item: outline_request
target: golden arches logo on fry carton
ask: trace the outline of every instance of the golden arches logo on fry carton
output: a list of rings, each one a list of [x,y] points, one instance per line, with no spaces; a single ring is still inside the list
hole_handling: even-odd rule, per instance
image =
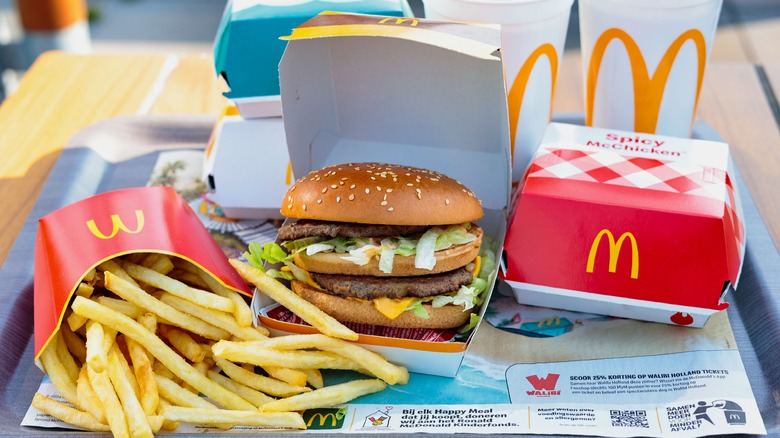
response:
[[[631,67],[634,97],[634,132],[655,133],[665,89],[674,64],[684,44],[690,40],[695,46],[697,57],[696,88],[693,114],[696,115],[696,109],[702,85],[707,56],[707,41],[699,29],[689,29],[678,36],[669,46],[656,67],[652,76],[644,56],[638,44],[630,34],[620,28],[610,28],[603,32],[594,45],[588,66],[586,92],[586,126],[592,126],[598,76],[606,50],[611,43],[616,40],[623,44]]]
[[[246,295],[251,295],[249,288],[228,262],[227,257],[185,201],[171,187],[139,187],[108,192],[79,201],[48,214],[39,220],[35,252],[34,295],[35,341],[36,358],[58,328],[69,301],[83,277],[98,264],[120,255],[141,252],[166,254],[186,259],[201,267],[232,289]]]

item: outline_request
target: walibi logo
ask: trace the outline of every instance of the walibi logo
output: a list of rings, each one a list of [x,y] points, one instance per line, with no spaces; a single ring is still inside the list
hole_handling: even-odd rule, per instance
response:
[[[561,391],[555,389],[558,380],[560,376],[559,374],[548,373],[546,377],[542,378],[536,375],[527,376],[526,378],[534,389],[526,391],[528,396],[543,397],[556,396],[561,394]]]

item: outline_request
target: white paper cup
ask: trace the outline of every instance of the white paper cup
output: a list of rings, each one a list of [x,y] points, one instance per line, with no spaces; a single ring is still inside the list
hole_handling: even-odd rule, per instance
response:
[[[723,0],[579,0],[580,33],[586,109],[586,124],[597,127],[684,137],[690,137],[705,68],[711,48]]]
[[[552,113],[552,100],[565,41],[571,7],[573,0],[424,0],[426,18],[479,23],[499,24],[501,28],[501,48],[507,86],[510,132],[512,136],[512,179],[516,182],[521,179],[542,139]]]

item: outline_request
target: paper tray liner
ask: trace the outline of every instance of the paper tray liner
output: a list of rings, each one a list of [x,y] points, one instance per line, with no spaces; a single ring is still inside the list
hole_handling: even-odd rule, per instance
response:
[[[134,253],[160,253],[185,259],[203,269],[227,287],[248,296],[253,294],[238,273],[230,265],[226,255],[183,198],[170,187],[138,187],[102,193],[61,208],[39,219],[34,258],[34,338],[36,363],[45,346],[58,330],[67,307],[79,283],[89,271],[105,261],[122,255]]]

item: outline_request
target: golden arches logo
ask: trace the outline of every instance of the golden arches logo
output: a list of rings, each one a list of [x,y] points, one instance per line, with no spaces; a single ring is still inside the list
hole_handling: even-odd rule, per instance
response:
[[[601,239],[606,235],[609,243],[609,262],[608,269],[610,273],[615,273],[617,268],[617,263],[624,240],[629,239],[631,243],[631,254],[632,258],[630,278],[637,279],[639,271],[639,254],[637,242],[634,236],[631,232],[624,232],[616,241],[611,231],[607,229],[602,229],[596,236],[591,246],[587,261],[586,272],[593,273],[596,257]]]
[[[559,60],[555,47],[549,43],[545,43],[533,51],[525,61],[518,72],[512,84],[507,97],[508,101],[508,111],[510,128],[511,150],[511,156],[514,157],[515,141],[523,99],[531,73],[539,58],[543,56],[547,57],[550,64],[551,76],[551,91],[550,100],[551,104],[554,97],[557,73]],[[552,103],[550,106],[550,116],[552,113]]]
[[[380,24],[385,24],[389,22],[394,21],[396,25],[401,25],[407,22],[411,22],[410,26],[415,27],[419,24],[418,20],[414,18],[410,18],[400,17],[396,18],[392,17],[387,17],[379,21]]]
[[[325,426],[329,418],[330,420],[330,427],[332,428],[336,427],[339,421],[335,413],[331,412],[325,414],[318,412],[311,416],[306,424],[310,429],[314,424],[316,418],[318,420],[318,424],[321,428]]]
[[[697,29],[690,29],[678,36],[666,50],[654,73],[651,77],[645,60],[638,45],[629,34],[618,28],[611,28],[604,31],[595,43],[588,66],[586,90],[586,125],[592,127],[596,88],[599,72],[604,54],[610,42],[616,39],[622,42],[626,50],[631,68],[634,92],[634,131],[650,133],[654,133],[656,128],[665,87],[675,60],[684,44],[690,40],[696,45],[698,66],[696,91],[693,114],[695,115],[703,80],[706,58],[706,41],[701,31]]]
[[[112,229],[110,234],[106,235],[98,228],[93,218],[86,222],[87,227],[91,233],[100,239],[110,239],[116,236],[120,230],[130,234],[137,234],[144,228],[144,215],[142,210],[135,210],[136,223],[136,227],[134,230],[130,230],[123,222],[118,214],[112,214],[111,216]]]

